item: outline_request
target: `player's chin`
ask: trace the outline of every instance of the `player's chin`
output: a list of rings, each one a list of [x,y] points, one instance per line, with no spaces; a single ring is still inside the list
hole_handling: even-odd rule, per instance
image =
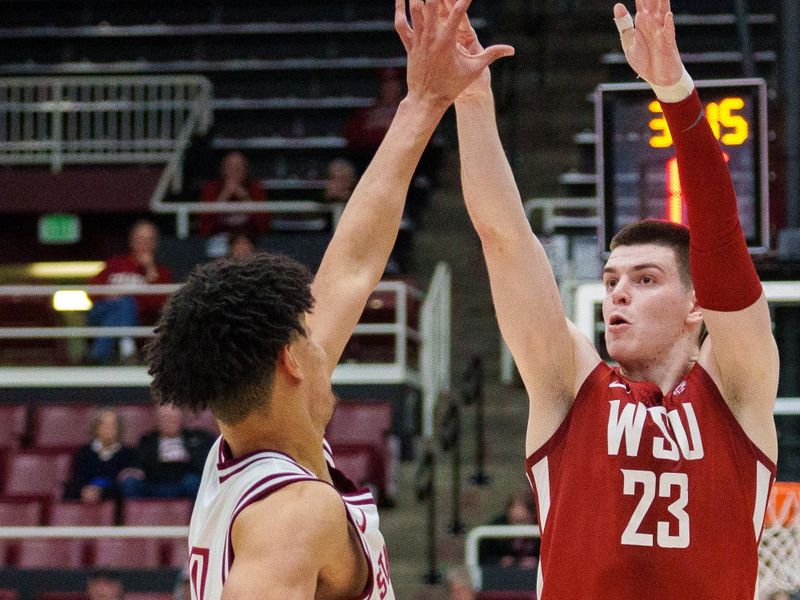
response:
[[[638,355],[637,354],[638,345],[632,339],[623,339],[618,336],[606,334],[606,347],[609,357],[614,361],[618,363],[623,364]]]

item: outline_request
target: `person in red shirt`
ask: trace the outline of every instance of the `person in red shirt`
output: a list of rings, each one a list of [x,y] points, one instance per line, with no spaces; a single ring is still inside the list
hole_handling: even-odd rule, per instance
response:
[[[91,280],[92,284],[163,284],[174,282],[169,268],[156,264],[155,255],[158,243],[158,230],[152,222],[143,219],[135,223],[129,232],[129,253],[125,255],[115,256],[107,260],[105,268]],[[104,326],[109,327],[136,326],[140,324],[151,324],[155,322],[165,301],[165,297],[160,295],[142,295],[138,296],[104,296],[95,300],[94,305],[87,316],[87,321],[90,326]],[[114,352],[114,338],[96,338],[89,351],[89,361],[94,364],[107,364],[112,360]],[[136,352],[135,344],[131,338],[122,338],[120,342],[119,357],[123,360],[131,358]]]
[[[201,202],[257,202],[266,200],[266,194],[259,181],[250,177],[248,160],[242,152],[234,151],[225,155],[221,161],[219,179],[206,183],[201,192]],[[270,228],[270,215],[266,213],[202,213],[197,220],[197,233],[204,238],[219,233],[229,233],[244,230],[253,231],[259,234],[265,233]]]
[[[604,297],[602,306],[607,352],[617,366],[605,363],[592,342],[565,315],[554,274],[543,247],[532,231],[497,131],[489,69],[455,101],[465,203],[482,245],[500,329],[517,364],[530,401],[526,440],[526,472],[536,498],[541,536],[537,599],[546,600],[609,598],[615,600],[724,598],[728,600],[753,600],[756,590],[759,541],[778,454],[774,412],[780,366],[767,301],[747,248],[730,173],[692,81],[680,58],[669,0],[636,0],[636,20],[621,3],[615,6],[614,15],[628,63],[652,88],[662,106],[673,140],[690,226],[654,220],[630,224],[615,234],[603,272]],[[462,20],[460,44],[470,53],[483,51],[468,21]]]

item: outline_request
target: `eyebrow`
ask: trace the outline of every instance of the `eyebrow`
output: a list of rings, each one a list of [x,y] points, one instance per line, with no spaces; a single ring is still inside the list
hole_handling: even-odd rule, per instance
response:
[[[643,263],[645,264],[635,265],[628,270],[634,271],[638,271],[650,269],[654,269],[664,273],[665,271],[662,267],[657,264],[653,263]],[[612,266],[606,266],[603,271],[604,275],[608,273],[614,273],[620,270]]]

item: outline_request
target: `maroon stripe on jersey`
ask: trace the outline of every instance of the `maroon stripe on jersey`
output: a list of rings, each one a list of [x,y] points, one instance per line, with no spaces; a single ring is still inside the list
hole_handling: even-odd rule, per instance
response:
[[[367,600],[372,594],[374,587],[374,582],[375,576],[373,568],[373,563],[368,546],[358,525],[353,519],[347,507],[345,505],[345,511],[347,519],[353,526],[358,535],[359,540],[368,566],[368,579],[367,586],[363,594],[353,599],[354,600]]]
[[[356,506],[367,505],[377,505],[373,497],[355,500],[351,500],[343,496],[343,499],[347,504]]]
[[[231,470],[219,475],[219,479],[220,483],[224,483],[229,478],[243,471],[252,465],[265,460],[280,460],[286,462],[288,462],[302,470],[306,475],[315,476],[309,470],[298,464],[288,456],[281,453],[277,453],[281,456],[264,455],[253,458],[250,462],[238,465],[235,469]],[[281,473],[290,473],[288,471]],[[265,452],[273,452],[271,451],[262,451]]]
[[[320,481],[316,478],[306,476],[301,474],[286,472],[277,474],[273,474],[261,480],[249,488],[242,496],[231,517],[226,537],[226,560],[223,560],[222,568],[223,570],[222,576],[223,584],[234,560],[234,554],[232,544],[232,528],[237,517],[245,508],[290,484],[302,481]],[[278,478],[292,476],[291,478],[284,481],[278,482],[254,493],[257,489],[265,484]]]

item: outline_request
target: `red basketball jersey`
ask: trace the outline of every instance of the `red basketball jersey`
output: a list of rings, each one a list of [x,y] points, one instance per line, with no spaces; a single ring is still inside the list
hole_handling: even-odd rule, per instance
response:
[[[537,500],[542,537],[538,590],[540,600],[639,600],[646,599],[691,600],[706,598],[753,600],[758,566],[757,551],[769,492],[776,466],[744,433],[707,372],[697,364],[677,387],[665,397],[654,383],[627,380],[616,370],[601,362],[584,382],[567,417],[551,438],[526,460],[526,469]]]

